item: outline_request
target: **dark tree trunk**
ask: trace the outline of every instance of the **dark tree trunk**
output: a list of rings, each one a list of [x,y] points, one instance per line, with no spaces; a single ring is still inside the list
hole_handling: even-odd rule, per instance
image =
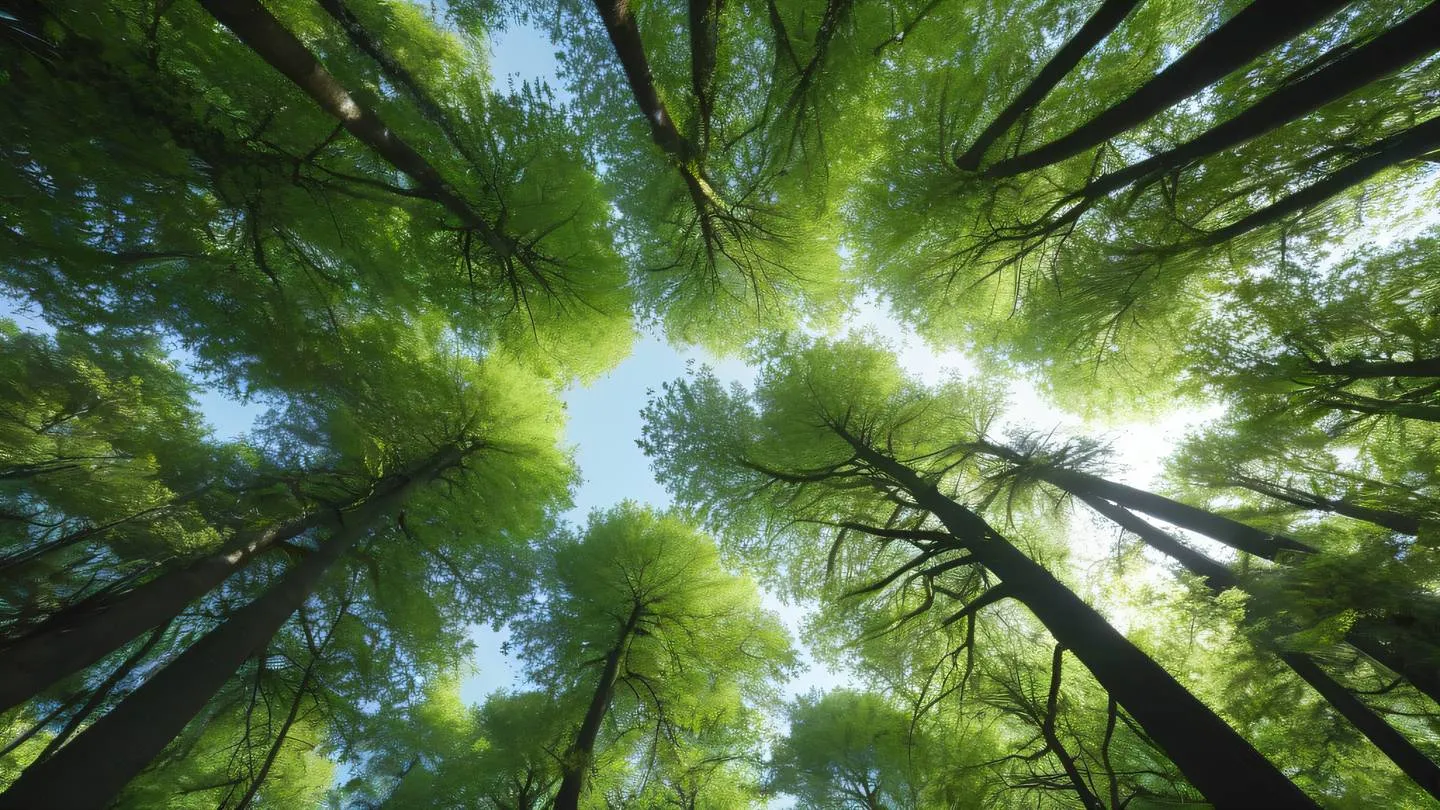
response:
[[[1020,94],[1003,110],[997,115],[966,151],[955,159],[955,165],[962,170],[971,171],[978,169],[985,153],[1018,119],[1046,97],[1055,86],[1139,4],[1140,0],[1106,0],[1086,22],[1055,54]]]
[[[310,514],[252,533],[187,566],[161,575],[119,595],[86,600],[48,619],[22,637],[0,649],[0,665],[6,670],[6,677],[0,680],[0,710],[16,706],[66,677],[89,666],[151,628],[173,619],[191,602],[204,595],[276,543],[294,537],[322,522],[320,515]]]
[[[1383,361],[1351,360],[1339,363],[1319,362],[1309,362],[1309,368],[1316,373],[1339,376],[1352,379],[1399,378],[1421,378],[1440,377],[1440,358],[1422,358],[1408,361]]]
[[[64,745],[78,729],[100,706],[109,696],[116,686],[136,668],[148,655],[169,628],[169,623],[153,630],[149,638],[133,653],[105,678],[89,695],[86,701],[67,721],[61,731],[54,736],[36,757],[35,761],[43,761]]]
[[[1216,246],[1316,206],[1387,169],[1410,160],[1420,158],[1440,148],[1440,115],[1423,123],[1383,139],[1367,149],[1369,154],[1333,172],[1327,176],[1268,205],[1227,226],[1212,231],[1194,242],[1183,245],[1184,249]],[[1439,422],[1440,417],[1417,417]]]
[[[64,807],[68,810],[91,810],[105,807],[200,711],[249,656],[262,649],[310,595],[330,568],[381,520],[398,508],[414,489],[460,461],[465,453],[453,444],[441,452],[445,463],[433,467],[430,476],[410,478],[409,486],[400,487],[381,498],[372,498],[346,516],[331,536],[260,597],[232,613],[222,624],[204,636],[51,758],[26,770],[0,797],[0,808]]]
[[[612,700],[621,662],[642,615],[642,607],[637,604],[633,608],[626,622],[622,627],[615,644],[606,655],[603,668],[585,716],[573,742],[569,747],[562,762],[562,778],[554,802],[554,810],[576,810],[584,789],[600,728]]]
[[[1280,651],[1278,657],[1328,702],[1331,707],[1347,720],[1414,781],[1434,797],[1440,800],[1440,767],[1379,716],[1356,695],[1325,672],[1311,656],[1303,653]],[[1239,585],[1234,575],[1222,564],[1185,546],[1166,532],[1122,508],[1097,498],[1081,498],[1094,509],[1160,552],[1173,557],[1187,570],[1204,578],[1214,594]],[[1179,548],[1184,550],[1182,554],[1175,553]]]
[[[842,431],[862,460],[906,490],[919,506],[934,515],[980,563],[1001,578],[1010,594],[1026,605],[1060,645],[1072,651],[1208,800],[1218,807],[1315,807],[1314,803],[1243,738],[1157,664],[1120,634],[1096,611],[1041,566],[1017,549],[973,512],[947,498],[914,471]]]
[[[1440,801],[1440,767],[1366,705],[1352,692],[1327,674],[1311,656],[1300,653],[1282,652],[1280,658],[1382,752],[1406,775],[1434,798]]]
[[[694,134],[698,152],[704,154],[709,148],[714,105],[714,93],[713,80],[716,67],[719,18],[722,4],[721,0],[689,0],[688,9],[692,92],[696,99],[698,116]]]
[[[1440,703],[1440,664],[1433,652],[1427,651],[1426,646],[1390,639],[1396,632],[1405,636],[1414,632],[1409,626],[1393,619],[1363,619],[1358,620],[1345,637],[1347,642],[1386,668],[1403,677],[1435,702]],[[1436,638],[1435,628],[1431,627],[1421,631],[1420,635]]]
[[[1187,51],[1178,59],[1126,98],[1111,106],[1080,127],[1033,150],[995,164],[985,171],[986,176],[1000,178],[1035,170],[1083,152],[1138,125],[1242,67],[1263,54],[1316,24],[1344,5],[1349,0],[1310,0],[1301,4],[1289,0],[1255,0]]]
[[[1341,45],[1316,60],[1322,67],[1297,82],[1279,88],[1237,115],[1179,146],[1100,177],[1085,186],[1078,194],[1088,198],[1103,196],[1143,178],[1155,176],[1261,136],[1314,111],[1327,104],[1401,69],[1440,47],[1440,2],[1433,3],[1359,48]]]
[[[1335,514],[1366,522],[1403,534],[1415,536],[1419,533],[1420,519],[1415,516],[1407,515],[1389,510],[1374,508],[1352,503],[1342,499],[1329,498],[1290,487],[1259,480],[1244,475],[1236,479],[1234,484],[1270,498],[1303,508]]]
[[[49,619],[19,639],[0,649],[0,665],[6,673],[0,680],[0,710],[18,705],[56,682],[92,664],[149,629],[173,619],[191,602],[209,592],[277,543],[295,537],[307,531],[345,519],[345,515],[317,512],[294,518],[276,526],[245,535],[216,552],[120,594],[83,602]],[[363,511],[368,503],[403,499],[416,482],[430,479],[454,463],[450,458],[459,451],[452,445],[426,461],[411,473],[382,480],[368,499],[352,508]]]
[[[1217,592],[1238,586],[1238,580],[1228,567],[1192,548],[1155,526],[1146,522],[1125,508],[1090,494],[1076,496],[1097,512],[1138,537],[1151,547],[1180,563],[1185,569],[1203,578],[1209,588]]]
[[[1027,465],[1027,472],[1077,497],[1088,495],[1101,497],[1133,510],[1145,513],[1177,526],[1196,532],[1236,549],[1273,561],[1285,552],[1313,553],[1315,549],[1297,540],[1265,532],[1226,517],[1176,501],[1172,499],[1079,471],[1054,468],[1031,460],[1009,448],[981,441],[971,445],[978,451],[1016,464]]]
[[[349,133],[413,181],[426,198],[441,204],[466,227],[475,231],[497,256],[508,257],[517,253],[517,246],[470,206],[441,175],[437,169],[385,124],[376,113],[358,103],[305,46],[256,0],[199,0],[204,7],[262,59],[290,80],[318,104],[323,111],[338,120]]]
[[[478,167],[483,165],[461,134],[452,116],[436,102],[411,71],[402,64],[371,35],[344,0],[318,0],[320,6],[341,26],[350,42],[377,64],[388,79],[408,96],[426,118],[439,129],[453,148],[473,166]]]
[[[1440,406],[1426,405],[1403,401],[1392,401],[1350,394],[1316,400],[1315,405],[1339,410],[1378,416],[1393,416],[1420,421],[1440,422]],[[1440,127],[1437,127],[1437,136],[1440,136]],[[1432,123],[1440,122],[1439,116]],[[1439,140],[1436,148],[1440,148]]]
[[[695,157],[693,147],[678,130],[657,89],[644,49],[637,23],[630,11],[628,0],[593,0],[622,67],[632,94],[648,124],[653,140],[666,154],[682,165],[690,163]]]

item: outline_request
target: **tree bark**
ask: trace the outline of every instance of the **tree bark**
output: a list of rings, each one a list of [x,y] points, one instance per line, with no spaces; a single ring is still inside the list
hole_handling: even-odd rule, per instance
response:
[[[1102,616],[1037,563],[1018,550],[976,514],[949,499],[911,469],[837,428],[863,461],[907,491],[919,506],[934,515],[986,568],[998,575],[1062,646],[1072,651],[1207,799],[1220,808],[1269,807],[1314,807],[1315,803],[1286,778],[1250,744],[1163,669],[1105,621]]]
[[[359,104],[304,45],[256,0],[199,0],[204,7],[263,60],[291,81],[317,103],[324,112],[338,120],[349,133],[414,182],[425,197],[443,205],[466,227],[476,232],[492,251],[503,259],[516,254],[520,247],[499,231],[456,192],[435,167],[396,134],[371,110]]]
[[[1021,454],[1003,446],[981,441],[970,445],[980,452],[1017,464],[1030,464],[1026,469],[1038,478],[1078,497],[1093,495],[1112,501],[1129,509],[1145,513],[1175,525],[1201,534],[1236,549],[1273,561],[1285,552],[1314,553],[1313,547],[1294,539],[1265,532],[1234,520],[1169,498],[1083,472],[1055,468],[1041,463],[1033,463]]]
[[[1246,476],[1238,476],[1234,484],[1267,497],[1305,509],[1336,514],[1365,522],[1403,534],[1417,537],[1421,520],[1417,517],[1388,510],[1369,507],[1339,499],[1329,498],[1283,485],[1275,484]]]
[[[1356,695],[1333,678],[1309,654],[1280,651],[1277,656],[1318,693],[1337,712],[1348,721],[1411,779],[1434,797],[1440,800],[1440,767],[1377,714]],[[1240,584],[1229,569],[1218,562],[1185,546],[1166,532],[1122,508],[1096,498],[1084,497],[1084,501],[1097,511],[1160,552],[1173,557],[1187,570],[1204,578],[1208,587],[1216,594]],[[1174,554],[1175,549],[1185,549],[1184,555]]]
[[[568,749],[562,762],[562,778],[554,802],[554,810],[576,810],[584,789],[600,728],[612,700],[621,662],[642,615],[642,607],[636,603],[622,628],[615,644],[607,654],[601,674],[585,716],[574,741]]]
[[[965,152],[955,159],[955,165],[962,170],[971,171],[977,170],[985,153],[1018,119],[1046,97],[1051,90],[1139,4],[1140,0],[1106,0],[1084,24],[1055,54],[1020,94],[996,116]]]
[[[325,522],[323,516],[313,512],[243,536],[215,552],[184,567],[159,576],[119,595],[83,601],[47,620],[22,637],[0,649],[0,665],[6,676],[0,679],[0,711],[21,704],[62,679],[88,667],[151,628],[175,618],[189,603],[209,592],[275,544],[295,537]]]
[[[416,478],[382,498],[372,498],[345,516],[330,538],[300,562],[260,597],[231,614],[221,625],[208,633],[49,759],[26,770],[0,797],[0,810],[46,807],[86,810],[103,808],[188,724],[249,656],[262,649],[315,589],[324,575],[348,550],[405,500],[414,489],[462,460],[465,451],[452,444],[441,453],[444,463],[431,468],[431,475]]]
[[[1106,174],[1087,184],[1078,194],[1084,198],[1103,196],[1143,178],[1155,176],[1261,136],[1388,75],[1440,48],[1440,2],[1434,2],[1359,48],[1351,49],[1349,44],[1338,46],[1315,61],[1324,66],[1297,82],[1281,87],[1237,115],[1183,144],[1116,171]]]
[[[60,732],[55,735],[35,758],[36,762],[45,760],[63,745],[109,696],[116,686],[140,664],[164,635],[169,627],[168,623],[153,630],[149,638],[133,653],[105,678],[89,695],[85,703],[69,718]]]
[[[1316,361],[1307,364],[1314,373],[1339,376],[1352,379],[1370,379],[1394,377],[1401,378],[1423,378],[1440,377],[1440,358],[1419,358],[1408,361],[1382,361],[1354,359],[1338,363],[1322,362]]]
[[[1407,161],[1419,158],[1440,148],[1440,115],[1425,122],[1385,138],[1367,148],[1369,154],[1333,172],[1321,180],[1289,194],[1227,226],[1217,229],[1181,247],[1186,250],[1203,247],[1213,247],[1318,205],[1387,169]],[[1440,422],[1440,416],[1431,420]]]
[[[628,0],[593,0],[620,62],[632,94],[648,124],[653,141],[670,157],[682,165],[690,163],[695,157],[693,145],[680,133],[659,94],[644,49],[637,23],[630,10]]]
[[[377,64],[388,79],[408,96],[426,118],[439,129],[454,149],[478,171],[483,164],[462,136],[452,117],[425,89],[416,76],[378,42],[364,26],[344,0],[318,0],[320,6],[341,26],[350,42]]]
[[[984,172],[987,177],[1004,178],[1035,170],[1083,152],[1140,124],[1222,78],[1324,19],[1349,0],[1312,0],[1297,4],[1289,0],[1255,0],[1188,50],[1178,59],[1126,98],[1116,103],[1076,129],[1033,150],[995,164]]]
[[[252,532],[189,565],[161,575],[119,595],[84,602],[45,621],[20,639],[0,648],[0,667],[6,675],[0,679],[0,711],[20,704],[56,682],[91,665],[149,629],[173,619],[189,604],[211,590],[276,544],[318,527],[344,522],[345,515],[314,511],[256,532]],[[418,482],[429,480],[454,464],[459,448],[451,444],[408,473],[381,480],[365,500],[349,508],[359,513],[374,503],[401,502]]]

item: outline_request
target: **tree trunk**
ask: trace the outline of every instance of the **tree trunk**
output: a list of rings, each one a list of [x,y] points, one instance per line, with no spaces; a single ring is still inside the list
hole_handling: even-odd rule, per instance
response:
[[[65,744],[79,728],[109,696],[116,686],[136,668],[148,655],[170,627],[168,623],[153,630],[149,638],[133,653],[114,670],[95,688],[91,691],[86,701],[67,721],[59,733],[52,738],[35,758],[36,762],[45,760]]]
[[[185,607],[251,563],[261,553],[278,542],[289,539],[323,523],[322,515],[311,513],[253,533],[248,534],[185,567],[161,575],[117,596],[83,601],[41,623],[33,631],[0,649],[0,665],[7,675],[0,682],[0,711],[19,705],[64,678],[81,671],[146,631],[176,617]]]
[[[1423,378],[1440,377],[1440,358],[1420,358],[1408,361],[1377,361],[1354,359],[1340,363],[1318,362],[1308,362],[1309,368],[1316,373],[1328,375],[1335,375],[1352,379],[1399,378]]]
[[[1055,54],[1021,93],[1003,110],[997,115],[966,151],[955,159],[955,165],[962,170],[971,171],[977,170],[986,151],[998,139],[1024,114],[1045,98],[1052,89],[1139,4],[1140,0],[1107,0]]]
[[[311,529],[345,520],[345,516],[316,511],[249,534],[188,566],[166,573],[119,595],[81,603],[49,619],[19,639],[0,649],[0,665],[6,676],[0,679],[0,711],[18,705],[56,682],[91,665],[149,629],[173,619],[190,603],[207,593],[280,541],[291,539]],[[350,508],[357,513],[373,503],[401,502],[418,482],[428,481],[454,464],[460,448],[451,444],[409,473],[382,479],[366,500]]]
[[[1354,726],[1411,779],[1436,798],[1440,800],[1440,767],[1379,716],[1356,695],[1325,672],[1312,657],[1304,653],[1280,651],[1278,657],[1328,702],[1331,707]],[[1222,564],[1185,546],[1160,528],[1148,523],[1127,510],[1097,498],[1081,497],[1087,504],[1158,551],[1174,558],[1187,570],[1205,578],[1208,587],[1216,594],[1240,584],[1234,575]],[[1173,553],[1182,548],[1183,554]]]
[[[562,779],[554,801],[553,810],[577,810],[579,801],[582,795],[600,728],[612,700],[621,661],[642,615],[642,607],[637,604],[633,608],[612,649],[607,653],[601,674],[585,716],[574,741],[568,749],[562,762]]]
[[[1061,645],[1072,651],[1208,800],[1222,808],[1261,807],[1315,807],[1314,803],[1251,745],[1163,669],[1105,621],[1101,615],[1036,562],[1019,551],[976,514],[944,496],[912,470],[842,431],[860,458],[906,490],[919,506],[934,515],[984,566],[1001,578],[1013,596],[1023,602]]]
[[[1440,2],[1434,2],[1361,47],[1346,51],[1337,59],[1333,54],[1351,48],[1349,44],[1338,46],[1314,62],[1325,65],[1299,81],[1279,88],[1237,115],[1181,145],[1100,177],[1086,185],[1078,194],[1087,198],[1103,196],[1143,178],[1158,175],[1261,136],[1388,75],[1440,48]]]
[[[1236,485],[1273,499],[1306,509],[1331,513],[1370,523],[1398,533],[1414,536],[1419,534],[1420,518],[1384,509],[1374,508],[1352,503],[1342,499],[1334,499],[1286,486],[1275,484],[1246,476],[1238,476],[1235,481]]]
[[[1381,416],[1393,416],[1420,421],[1440,422],[1440,406],[1425,405],[1402,401],[1398,402],[1369,397],[1347,395],[1342,398],[1335,398],[1316,400],[1315,405],[1344,411]],[[1440,116],[1431,122],[1440,124]],[[1437,136],[1440,136],[1440,127],[1436,127]],[[1437,147],[1440,147],[1440,138],[1437,138]]]
[[[1080,127],[1033,150],[995,164],[984,172],[987,177],[1003,178],[1038,169],[1083,152],[1131,129],[1233,72],[1327,17],[1349,0],[1310,0],[1301,4],[1288,0],[1254,0],[1245,8],[1193,46],[1178,59],[1126,98],[1111,106]]]
[[[426,118],[439,129],[454,149],[478,171],[483,164],[461,135],[453,119],[422,86],[416,76],[378,42],[363,25],[344,0],[318,0],[320,6],[341,26],[350,42],[377,64],[388,79],[408,96]]]
[[[249,656],[262,649],[315,589],[324,575],[347,551],[404,501],[418,485],[426,483],[463,458],[461,447],[452,444],[440,453],[444,463],[433,466],[427,478],[416,477],[381,498],[371,498],[344,518],[330,537],[260,597],[236,611],[49,759],[26,770],[0,798],[0,810],[59,806],[72,810],[100,810],[188,724]]]
[[[1409,160],[1416,159],[1440,148],[1440,115],[1423,123],[1383,139],[1367,149],[1370,154],[1339,169],[1322,179],[1246,216],[1232,224],[1213,231],[1183,247],[1189,249],[1218,245],[1318,205],[1387,169]],[[1417,417],[1439,422],[1440,417]]]
[[[385,124],[376,113],[358,103],[305,46],[256,0],[199,0],[204,7],[263,60],[289,79],[316,102],[324,112],[338,120],[350,134],[416,183],[425,197],[439,203],[456,216],[465,227],[474,230],[499,258],[509,257],[517,253],[517,246],[470,206],[441,175],[437,169]]]
[[[694,148],[679,131],[669,113],[656,87],[636,22],[626,0],[593,0],[622,67],[632,94],[649,126],[653,141],[676,162],[682,165],[690,163],[694,158]]]
[[[1129,509],[1145,513],[1175,525],[1201,534],[1236,549],[1273,561],[1284,552],[1314,553],[1315,549],[1297,540],[1265,532],[1226,517],[1176,501],[1172,499],[1079,471],[1054,468],[1041,463],[1034,463],[1010,448],[981,441],[970,445],[980,452],[1017,464],[1030,464],[1027,470],[1039,478],[1077,497],[1092,495],[1112,501]]]

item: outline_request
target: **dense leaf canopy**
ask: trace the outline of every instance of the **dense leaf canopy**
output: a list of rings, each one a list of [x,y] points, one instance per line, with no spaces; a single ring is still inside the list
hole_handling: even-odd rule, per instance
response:
[[[519,4],[398,0],[18,0],[0,10],[0,719],[0,808],[762,808],[1429,807],[1440,792],[1440,184],[1440,3],[1423,0],[1013,0],[527,0]],[[566,400],[596,380],[651,388],[637,441],[666,497],[616,453],[589,462],[595,413],[567,425]],[[642,335],[715,359],[672,381],[625,359]],[[555,53],[541,80],[516,81],[495,66],[542,61],[504,42],[543,40]],[[629,498],[576,517],[586,479],[621,483]],[[225,399],[265,411],[247,430],[211,427]],[[509,660],[514,680],[473,662]]]

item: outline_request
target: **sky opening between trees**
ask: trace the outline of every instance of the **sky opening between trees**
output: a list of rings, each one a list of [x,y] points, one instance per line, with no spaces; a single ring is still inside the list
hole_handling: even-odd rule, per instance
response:
[[[394,0],[17,0],[0,13],[0,808],[834,809],[1435,807],[1440,801],[1440,454],[1440,3],[1420,0],[1005,0],[470,0],[433,4]]]

